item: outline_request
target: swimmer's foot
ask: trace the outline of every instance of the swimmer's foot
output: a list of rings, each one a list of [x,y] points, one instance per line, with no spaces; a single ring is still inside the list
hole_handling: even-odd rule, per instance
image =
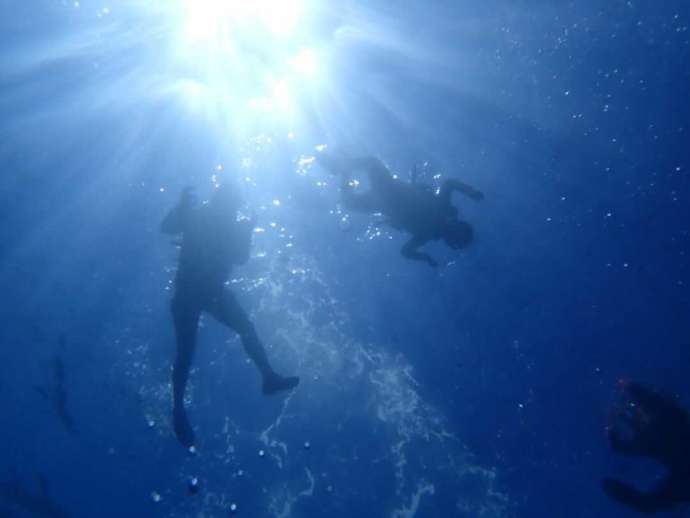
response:
[[[177,438],[180,443],[187,448],[193,447],[195,440],[194,433],[190,424],[184,407],[180,406],[176,406],[173,410],[174,431]]]
[[[291,390],[298,386],[300,380],[298,376],[285,377],[274,374],[264,378],[262,390],[264,395],[272,395],[284,391]]]

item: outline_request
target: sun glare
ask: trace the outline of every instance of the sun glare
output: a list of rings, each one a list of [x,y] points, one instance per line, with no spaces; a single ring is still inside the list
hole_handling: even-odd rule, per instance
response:
[[[214,38],[228,30],[244,28],[248,25],[255,28],[267,30],[276,35],[288,35],[294,31],[303,12],[304,6],[302,0],[185,0],[186,20],[186,29],[189,36],[196,39],[203,39]]]
[[[185,95],[194,94],[196,107],[203,96],[217,113],[219,106],[228,118],[251,117],[252,113],[271,114],[277,119],[293,113],[296,106],[292,94],[303,91],[314,80],[318,70],[317,54],[311,46],[309,26],[307,22],[307,0],[181,0],[178,19],[180,23],[175,55],[188,75],[187,80],[200,83],[204,87],[177,89]]]

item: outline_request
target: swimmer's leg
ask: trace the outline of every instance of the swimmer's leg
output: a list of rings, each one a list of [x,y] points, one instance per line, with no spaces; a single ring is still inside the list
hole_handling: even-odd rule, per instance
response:
[[[262,377],[262,388],[265,395],[273,394],[278,392],[295,388],[299,383],[299,376],[285,377],[281,376],[274,371],[270,364],[264,347],[259,339],[254,326],[232,293],[226,291],[212,302],[208,309],[209,313],[220,322],[226,325],[239,334],[246,353],[256,366]]]
[[[171,306],[174,322],[177,346],[172,378],[173,386],[173,416],[174,430],[178,440],[187,448],[194,444],[194,433],[189,422],[184,405],[184,397],[196,343],[197,328],[200,315],[200,310],[190,305],[188,301],[183,300],[180,296],[176,295]]]

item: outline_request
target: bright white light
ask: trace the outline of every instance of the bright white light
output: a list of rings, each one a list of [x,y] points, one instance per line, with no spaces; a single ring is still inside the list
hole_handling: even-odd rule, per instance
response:
[[[252,30],[267,30],[274,35],[289,35],[294,31],[303,12],[304,6],[302,0],[185,0],[186,22],[186,32],[188,37],[197,40],[212,40],[222,35],[231,36],[233,32],[245,32],[248,28]]]
[[[302,48],[297,54],[290,59],[290,63],[292,67],[306,77],[312,77],[315,75],[317,68],[317,61],[315,53],[311,48]]]
[[[312,31],[318,10],[317,5],[323,0],[176,0],[177,9],[173,10],[176,28],[172,55],[185,87],[177,87],[189,108],[228,126],[230,131],[241,131],[256,126],[279,123],[291,125],[302,115],[301,100],[314,93],[320,69]]]

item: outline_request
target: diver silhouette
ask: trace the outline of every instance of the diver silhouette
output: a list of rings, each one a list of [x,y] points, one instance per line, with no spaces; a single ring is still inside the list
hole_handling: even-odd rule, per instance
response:
[[[49,518],[69,518],[70,514],[60,507],[53,499],[50,493],[49,484],[47,478],[41,474],[37,474],[39,492],[32,491],[28,489],[17,480],[15,475],[11,480],[0,480],[0,501],[6,501],[14,510],[23,511],[33,516],[41,516]]]
[[[271,366],[253,325],[231,291],[225,287],[233,265],[242,264],[248,261],[254,220],[237,220],[240,200],[236,192],[228,186],[219,186],[215,191],[209,203],[197,206],[191,188],[184,189],[176,206],[167,214],[161,225],[161,232],[171,235],[181,235],[179,262],[175,282],[175,290],[171,305],[177,344],[176,356],[173,368],[173,418],[175,434],[180,442],[187,447],[194,445],[194,434],[186,414],[184,396],[195,348],[198,324],[202,311],[207,313],[239,334],[246,353],[261,373],[263,394],[268,395],[295,388],[299,382],[299,377],[284,377],[277,374]]]
[[[325,151],[317,154],[316,159],[324,169],[340,177],[342,203],[349,210],[366,213],[379,212],[387,218],[387,222],[391,227],[411,234],[411,238],[405,243],[401,250],[401,255],[407,259],[423,261],[435,268],[439,264],[428,254],[418,250],[429,241],[442,239],[449,247],[455,250],[468,246],[474,237],[473,227],[468,223],[458,218],[458,209],[451,204],[452,192],[458,191],[476,201],[483,200],[483,194],[465,183],[451,179],[445,181],[437,194],[429,187],[416,183],[416,173],[410,183],[397,180],[380,160],[374,157],[347,158]],[[368,192],[360,194],[355,192],[355,186],[350,182],[351,174],[358,169],[367,173],[370,185]]]
[[[690,413],[681,407],[675,399],[643,385],[631,382],[621,381],[622,403],[614,408],[612,424],[607,429],[610,446],[614,452],[625,456],[652,457],[666,468],[666,476],[651,490],[643,491],[618,480],[608,478],[602,481],[602,488],[609,497],[644,514],[652,514],[656,512],[669,510],[682,503],[690,503]]]
[[[60,335],[58,352],[53,358],[51,363],[53,378],[53,384],[50,390],[39,387],[35,387],[36,391],[52,404],[61,422],[67,431],[74,433],[74,423],[67,407],[67,394],[65,386],[65,369],[63,357],[66,341],[64,335]]]

